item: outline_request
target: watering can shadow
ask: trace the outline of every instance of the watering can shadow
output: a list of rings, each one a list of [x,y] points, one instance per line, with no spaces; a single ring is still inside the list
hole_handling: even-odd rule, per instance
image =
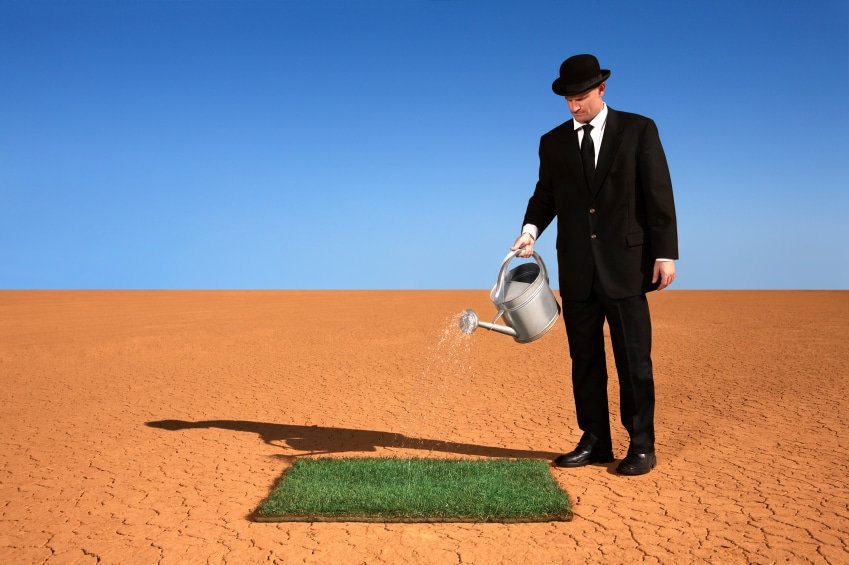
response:
[[[490,298],[497,310],[497,314],[491,323],[480,321],[474,310],[468,309],[461,314],[459,321],[460,330],[466,334],[471,334],[478,327],[511,336],[519,343],[528,343],[540,338],[553,326],[560,314],[561,308],[549,286],[548,272],[540,255],[534,252],[533,257],[536,263],[527,263],[518,266],[508,272],[507,268],[512,259],[516,257],[521,250],[516,250],[508,254],[502,262],[497,281],[490,294]],[[503,317],[506,325],[500,325],[495,323]]]

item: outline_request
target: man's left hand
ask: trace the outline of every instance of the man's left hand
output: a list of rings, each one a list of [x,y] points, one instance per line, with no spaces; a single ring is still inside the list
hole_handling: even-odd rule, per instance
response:
[[[676,270],[674,261],[656,261],[654,265],[652,283],[660,283],[656,290],[662,290],[671,284],[675,278]]]

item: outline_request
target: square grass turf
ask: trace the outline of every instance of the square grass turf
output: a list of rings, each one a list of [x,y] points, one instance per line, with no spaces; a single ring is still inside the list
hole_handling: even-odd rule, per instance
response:
[[[567,521],[572,519],[571,504],[568,496],[553,479],[548,463],[542,460],[480,459],[319,458],[297,460],[284,474],[276,488],[254,513],[254,519],[261,522],[326,521],[369,522],[522,522]]]

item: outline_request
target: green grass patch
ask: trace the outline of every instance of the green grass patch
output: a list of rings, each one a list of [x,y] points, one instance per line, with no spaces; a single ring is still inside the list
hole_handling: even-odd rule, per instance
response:
[[[303,521],[412,522],[520,522],[567,521],[572,519],[571,504],[568,496],[554,481],[547,462],[542,460],[391,458],[319,458],[298,460],[284,474],[276,488],[254,513],[255,520],[267,522]]]

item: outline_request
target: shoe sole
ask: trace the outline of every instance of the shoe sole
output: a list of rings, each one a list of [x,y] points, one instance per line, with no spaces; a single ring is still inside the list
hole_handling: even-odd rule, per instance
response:
[[[627,468],[623,469],[617,467],[617,473],[620,474],[630,476],[637,476],[647,474],[656,467],[656,459],[648,468],[642,469],[631,469]]]
[[[614,462],[615,458],[611,455],[609,456],[603,456],[595,458],[591,458],[584,462],[576,463],[558,463],[556,459],[552,462],[555,466],[563,468],[576,468],[586,466],[592,464],[602,464]]]

